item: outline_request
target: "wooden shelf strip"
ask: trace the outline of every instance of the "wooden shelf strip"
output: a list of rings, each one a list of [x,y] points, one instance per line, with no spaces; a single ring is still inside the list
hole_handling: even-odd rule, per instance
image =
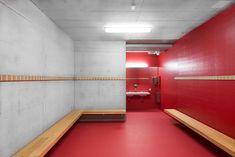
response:
[[[74,77],[62,77],[46,76],[40,76],[24,75],[0,75],[0,82],[13,82],[28,81],[61,81],[74,80]]]
[[[77,77],[69,76],[65,77],[49,76],[42,76],[24,75],[0,75],[0,82],[14,82],[31,81],[72,81],[70,80],[78,81],[101,80],[137,80],[135,79],[142,80],[149,80],[149,78],[127,78],[123,77],[107,76],[85,76]]]
[[[111,77],[107,76],[109,77],[105,76],[106,77],[98,76],[84,76],[80,77],[75,77],[75,80],[79,81],[86,80],[126,80],[126,78],[124,77]]]
[[[227,81],[232,80],[230,81],[235,80],[235,75],[222,75],[220,76],[188,76],[178,77],[174,77],[175,80],[214,80],[218,81],[223,80],[229,80]]]

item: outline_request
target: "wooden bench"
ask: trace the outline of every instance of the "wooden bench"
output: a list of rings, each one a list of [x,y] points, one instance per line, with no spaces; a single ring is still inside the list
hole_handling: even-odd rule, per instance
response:
[[[178,121],[194,131],[214,144],[229,154],[233,156],[235,156],[235,139],[232,138],[210,127],[197,120],[194,119],[187,115],[180,112],[175,109],[165,109],[164,111],[169,115]]]
[[[15,157],[43,157],[59,140],[73,125],[82,115],[83,114],[125,114],[126,110],[83,110],[85,111],[79,110],[74,110],[63,118],[57,122],[47,130],[35,139],[12,156]]]
[[[30,143],[27,145],[22,149],[16,153],[13,157],[41,157],[45,155],[58,141],[71,127],[80,117],[82,114],[82,112],[78,110],[75,110],[70,113],[56,123]]]

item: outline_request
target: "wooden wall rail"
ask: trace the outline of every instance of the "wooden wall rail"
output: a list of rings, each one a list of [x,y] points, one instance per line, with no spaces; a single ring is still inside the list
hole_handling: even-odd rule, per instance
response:
[[[142,80],[149,80],[149,78],[132,78],[118,77],[108,77],[110,76],[106,77],[108,76],[104,77],[97,76],[99,77],[93,76],[95,77],[91,76],[83,76],[81,77],[75,77],[75,80],[137,80],[135,79]]]
[[[117,77],[103,76],[105,77],[95,76],[88,76],[76,77],[70,76],[66,77],[48,76],[42,76],[24,75],[0,75],[0,82],[14,82],[31,81],[69,81],[73,80],[77,81],[94,80],[133,80],[138,79],[145,80],[149,80],[149,78],[133,78]]]
[[[40,76],[24,75],[0,75],[0,82],[13,82],[28,81],[61,81],[74,80],[74,77],[63,77],[47,76]]]
[[[75,77],[74,79],[78,81],[87,80],[126,80],[126,78],[124,77],[109,77],[105,76],[107,77],[93,76],[84,76],[80,77]]]
[[[149,80],[149,78],[134,78],[116,77],[112,77],[106,76],[102,77],[98,76],[89,76],[75,77],[69,76],[65,77],[49,76],[42,76],[24,75],[0,75],[0,82],[11,82],[30,81],[69,81],[73,80],[77,81],[90,80],[133,80],[137,79],[142,80]],[[235,80],[235,75],[224,75],[222,76],[192,76],[176,77],[173,79],[178,80]]]
[[[230,81],[235,80],[235,75],[222,75],[220,76],[188,76],[178,77],[174,77],[175,80],[217,80],[215,81],[224,80],[229,80],[227,81],[232,80]]]

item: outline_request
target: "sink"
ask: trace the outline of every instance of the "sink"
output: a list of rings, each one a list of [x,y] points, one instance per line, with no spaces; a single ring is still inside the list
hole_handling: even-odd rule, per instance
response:
[[[150,95],[150,92],[126,92],[126,96],[130,96],[128,97],[133,96],[145,96]]]

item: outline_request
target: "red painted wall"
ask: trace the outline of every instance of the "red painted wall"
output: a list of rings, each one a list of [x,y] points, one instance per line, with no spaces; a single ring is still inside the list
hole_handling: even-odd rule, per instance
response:
[[[197,76],[220,75],[235,75],[235,5],[233,5],[224,11],[205,23],[186,35],[175,43],[173,47],[166,52],[161,54],[160,59],[160,74],[162,78],[162,97],[161,95],[162,103],[162,108],[176,108],[189,115],[235,138],[235,81],[194,81],[186,80],[179,81],[174,80],[174,76]]]
[[[147,63],[149,67],[155,67],[159,66],[158,57],[159,56],[154,55],[150,55],[146,52],[127,52],[126,55],[126,62],[143,62]]]
[[[126,70],[126,74],[127,78],[149,78],[149,80],[137,80],[139,79],[131,80],[127,80],[126,85],[126,90],[129,91],[135,91],[134,86],[132,86],[136,83],[139,85],[136,91],[148,91],[152,94],[141,99],[139,96],[127,97],[126,103],[127,101],[127,111],[151,111],[157,108],[156,100],[155,97],[157,90],[159,90],[156,85],[152,85],[151,80],[152,77],[158,75],[158,67],[157,69],[158,63],[158,57],[155,55],[150,55],[145,52],[127,52],[126,57],[126,62],[143,62],[147,63],[150,67],[146,68],[127,68]],[[151,89],[151,91],[148,90]]]

